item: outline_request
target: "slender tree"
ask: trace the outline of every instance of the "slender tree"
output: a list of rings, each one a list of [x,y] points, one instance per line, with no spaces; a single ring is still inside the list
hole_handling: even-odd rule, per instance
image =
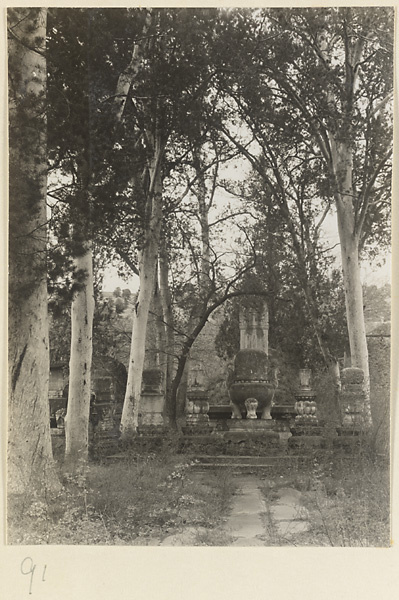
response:
[[[115,54],[112,60],[114,66],[120,65],[118,79],[113,90],[103,97],[101,110],[107,115],[112,115],[119,138],[118,143],[132,158],[130,177],[131,206],[136,216],[136,234],[127,249],[122,249],[121,255],[126,257],[133,252],[137,258],[136,268],[140,279],[140,288],[133,320],[131,355],[127,387],[121,423],[122,437],[128,437],[137,429],[146,331],[151,300],[154,289],[163,214],[163,167],[166,148],[171,139],[179,138],[189,127],[193,117],[197,112],[201,97],[199,91],[209,76],[209,67],[206,57],[206,48],[212,36],[212,21],[204,11],[143,9],[143,11],[127,11],[127,17],[131,18],[133,35],[129,36],[131,49],[125,53],[124,62]],[[198,40],[203,41],[204,47],[198,54]],[[193,25],[189,36],[187,27],[188,23]],[[122,46],[126,49],[126,43],[122,38]],[[107,106],[112,107],[107,114]],[[137,20],[140,24],[138,31]]]
[[[9,233],[9,400],[8,477],[9,491],[29,495],[34,491],[42,494],[60,487],[52,458],[48,396],[49,364],[46,249],[47,229],[46,200],[47,178],[46,151],[46,65],[45,51],[47,10],[40,8],[13,8],[8,10],[9,70]]]
[[[62,213],[70,227],[58,226],[58,243],[63,243],[70,261],[71,273],[71,343],[69,359],[69,377],[66,434],[65,461],[68,469],[76,469],[88,459],[88,430],[91,390],[92,342],[94,303],[93,257],[92,252],[94,226],[92,189],[95,176],[92,155],[96,148],[90,141],[96,136],[90,109],[90,43],[89,12],[85,9],[53,9],[49,21],[48,51],[50,56],[48,85],[49,89],[49,162],[55,191],[50,191],[51,196],[64,204]],[[71,70],[72,61],[75,69]]]
[[[276,115],[285,115],[284,130],[300,131],[304,142],[321,157],[329,193],[334,200],[341,248],[341,256],[352,364],[363,369],[368,381],[368,357],[364,323],[362,291],[360,276],[360,257],[367,237],[378,229],[378,223],[387,218],[390,190],[390,160],[392,149],[392,122],[390,101],[392,97],[392,59],[393,11],[387,8],[341,8],[323,9],[270,9],[255,14],[241,13],[241,25],[236,28],[237,36],[223,55],[225,74],[231,68],[238,77],[234,85],[242,99],[245,90],[262,95],[264,105],[268,104]],[[241,34],[244,27],[254,33],[245,42]]]

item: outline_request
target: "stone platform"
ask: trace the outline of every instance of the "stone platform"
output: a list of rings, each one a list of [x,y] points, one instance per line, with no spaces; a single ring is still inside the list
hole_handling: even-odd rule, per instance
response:
[[[275,430],[276,426],[275,422],[271,420],[251,419],[232,419],[227,422],[227,427],[228,431],[223,434],[223,439],[235,442],[250,440],[262,440],[263,443],[269,442],[278,444],[280,440],[279,433]]]

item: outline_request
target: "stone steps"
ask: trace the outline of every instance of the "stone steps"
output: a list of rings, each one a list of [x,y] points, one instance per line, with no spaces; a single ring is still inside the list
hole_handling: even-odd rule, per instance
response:
[[[125,460],[126,458],[126,453],[120,453],[116,454],[110,454],[105,456],[104,458],[107,460]]]
[[[307,461],[307,457],[285,455],[267,456],[258,457],[254,456],[221,455],[217,456],[206,455],[200,456],[197,455],[192,458],[197,461],[193,467],[199,470],[226,467],[233,470],[262,469],[268,469],[279,466],[286,466],[293,465],[298,466],[301,461],[303,462]]]
[[[254,464],[262,463],[265,461],[273,461],[273,463],[280,460],[291,460],[293,456],[287,455],[259,456],[247,455],[229,455],[226,454],[222,455],[196,455],[195,458],[200,461],[205,462],[216,460],[219,462],[230,462],[233,460],[239,463],[245,463],[249,461]]]
[[[308,458],[304,456],[284,455],[264,457],[252,456],[222,455],[217,456],[209,455],[195,455],[191,457],[195,462],[191,467],[197,471],[204,471],[217,468],[227,468],[230,470],[241,473],[249,471],[268,469],[280,467],[281,468],[293,465],[297,467],[307,462]],[[110,454],[104,458],[111,461],[118,461],[126,458],[126,453],[120,452],[121,453]]]

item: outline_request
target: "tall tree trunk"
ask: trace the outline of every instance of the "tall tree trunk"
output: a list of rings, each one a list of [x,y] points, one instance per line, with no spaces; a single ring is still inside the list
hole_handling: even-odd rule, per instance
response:
[[[155,271],[155,267],[149,249],[139,254],[139,269],[140,287],[137,301],[133,317],[132,334],[127,383],[121,419],[121,429],[122,439],[126,439],[136,432],[138,424],[139,403],[141,394],[142,376],[144,365],[147,326],[149,310],[154,287]]]
[[[158,281],[156,281],[155,288],[153,306],[154,306],[153,310],[155,322],[154,324],[156,333],[156,342],[157,344],[156,349],[157,367],[162,371],[163,377],[163,384],[162,388],[165,394],[167,371],[167,355],[168,357],[167,347],[168,341],[163,316],[163,309],[161,295]]]
[[[363,305],[363,296],[360,272],[359,251],[359,232],[356,232],[355,218],[353,204],[354,191],[352,182],[353,174],[353,160],[351,148],[345,143],[332,140],[332,167],[337,187],[336,196],[337,218],[340,243],[347,319],[352,365],[364,370],[367,388],[369,388],[369,373],[368,356]]]
[[[177,390],[175,407],[176,405],[176,426],[180,421],[185,414],[186,398],[187,400],[188,378],[189,374],[190,360],[188,356]]]
[[[48,316],[47,310],[46,221],[46,200],[47,184],[45,104],[46,98],[46,61],[44,56],[47,10],[42,8],[9,8],[9,114],[10,120],[9,205],[9,395],[8,448],[8,491],[32,496],[35,491],[44,495],[50,490],[56,490],[60,487],[52,457],[48,392],[49,367]],[[40,53],[34,51],[35,46]]]
[[[350,351],[351,355],[351,366],[360,368],[364,371],[366,396],[364,404],[363,411],[368,426],[372,425],[371,409],[370,402],[370,383],[368,353],[363,306],[363,293],[360,274],[359,253],[359,247],[358,240],[347,228],[348,221],[338,208],[338,218],[339,232],[341,244],[341,255],[345,296],[346,312],[348,327]]]
[[[146,16],[143,24],[142,33],[139,40],[134,44],[130,63],[124,71],[120,75],[117,82],[114,99],[115,105],[115,117],[119,123],[122,119],[124,111],[128,98],[129,91],[132,84],[139,71],[140,65],[142,61],[142,56],[144,47],[147,42],[147,34],[152,22],[152,8],[146,8]]]
[[[363,294],[360,273],[358,242],[351,237],[342,239],[341,243],[342,253],[343,281],[344,279],[346,311],[348,323],[349,339],[352,366],[359,367],[364,370],[366,382],[369,382],[369,371],[368,354],[363,306]]]
[[[66,425],[66,440],[65,461],[68,468],[76,469],[87,461],[88,455],[88,431],[90,407],[91,386],[92,347],[94,300],[93,260],[91,246],[87,243],[87,252],[75,258],[75,268],[77,272],[84,273],[84,278],[74,295],[71,310],[71,346],[69,370],[69,382],[68,403]]]
[[[185,406],[188,378],[188,365],[190,349],[195,340],[192,339],[183,344],[183,348],[179,357],[176,373],[171,383],[171,391],[170,402],[174,409],[175,415],[174,413],[175,423],[177,416],[177,404],[179,404],[179,413],[182,413]]]
[[[151,301],[155,286],[156,269],[158,254],[160,233],[162,220],[162,179],[160,165],[163,149],[160,132],[154,144],[155,148],[153,158],[150,168],[150,193],[151,211],[148,228],[146,232],[143,247],[139,255],[139,270],[140,288],[134,314],[127,384],[121,420],[121,437],[126,440],[137,431],[142,381],[142,373],[144,364],[146,336],[148,317]]]
[[[361,234],[361,225],[355,208],[356,190],[353,183],[354,155],[353,145],[355,112],[354,107],[354,99],[359,80],[360,66],[362,60],[367,32],[365,36],[360,36],[352,43],[345,23],[344,29],[345,49],[345,74],[343,102],[344,106],[341,124],[336,133],[329,132],[331,151],[330,171],[335,181],[335,200],[337,211],[338,230],[340,241],[347,321],[352,366],[358,367],[364,370],[366,388],[365,413],[371,426],[369,366],[363,303],[363,296],[360,272],[360,259],[359,242]],[[347,9],[349,22],[351,15],[351,10]]]
[[[175,369],[174,359],[175,347],[174,317],[172,307],[172,301],[169,284],[169,268],[167,251],[165,245],[165,240],[162,241],[159,256],[159,286],[166,340],[165,351],[165,402],[164,417],[167,423],[174,427],[176,424],[176,404],[172,399],[172,382]]]
[[[201,295],[204,295],[210,284],[209,274],[210,274],[210,260],[211,251],[210,246],[209,223],[208,217],[209,215],[209,207],[206,200],[207,191],[204,173],[204,166],[200,151],[197,147],[193,152],[193,161],[198,181],[196,197],[198,201],[198,215],[200,223],[201,233],[201,268],[199,280],[200,284],[200,291]]]
[[[144,369],[161,369],[160,355],[164,338],[164,332],[160,333],[160,320],[162,317],[162,310],[160,304],[160,297],[157,282],[157,277],[155,274],[154,284],[154,288],[150,303],[148,320],[147,325],[146,339],[145,348]]]

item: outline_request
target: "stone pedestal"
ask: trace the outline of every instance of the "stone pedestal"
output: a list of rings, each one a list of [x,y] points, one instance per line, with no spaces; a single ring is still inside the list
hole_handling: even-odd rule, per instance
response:
[[[139,426],[163,426],[164,422],[163,418],[164,400],[163,394],[158,392],[142,392],[141,399],[141,412],[140,410],[141,417],[139,421]]]
[[[301,369],[299,372],[300,385],[294,396],[296,401],[295,404],[295,409],[297,414],[295,418],[295,427],[302,426],[310,427],[308,426],[318,425],[317,407],[316,400],[316,394],[311,386],[311,369]]]
[[[189,428],[210,428],[209,417],[208,413],[209,409],[208,393],[199,385],[194,385],[187,393],[187,399],[185,413],[186,411],[186,426]]]
[[[339,396],[339,401],[341,409],[341,421],[342,425],[337,429],[338,435],[357,435],[366,431],[371,426],[371,415],[370,410],[367,404],[367,395],[365,387],[364,373],[362,369],[353,367],[349,367],[341,370],[341,390]]]
[[[279,433],[275,429],[275,421],[255,419],[242,419],[240,420],[228,420],[227,423],[228,432],[224,434],[223,438],[234,442],[247,441],[254,441],[258,440],[264,442],[270,442],[278,444],[280,439]]]
[[[230,431],[236,431],[259,432],[275,432],[275,425],[274,421],[264,421],[260,419],[243,419],[241,420],[227,420],[227,426]]]
[[[53,456],[56,460],[63,460],[64,456],[65,448],[65,431],[64,427],[60,428],[54,428],[50,429],[52,446]]]
[[[164,425],[163,415],[164,405],[164,395],[161,389],[162,383],[162,371],[156,368],[144,370],[142,378],[142,388],[139,421],[139,426],[142,427],[152,426],[160,427]]]
[[[275,423],[274,430],[278,435],[281,443],[287,444],[288,440],[292,437],[292,435],[288,421],[281,420],[277,421],[277,420],[273,422]]]
[[[311,386],[311,369],[301,369],[299,372],[299,387],[294,396],[296,401],[295,404],[296,415],[293,426],[291,428],[292,438],[289,439],[288,444],[290,448],[301,448],[322,447],[324,444],[322,437],[323,428],[319,425],[319,421],[317,413],[316,393]]]

